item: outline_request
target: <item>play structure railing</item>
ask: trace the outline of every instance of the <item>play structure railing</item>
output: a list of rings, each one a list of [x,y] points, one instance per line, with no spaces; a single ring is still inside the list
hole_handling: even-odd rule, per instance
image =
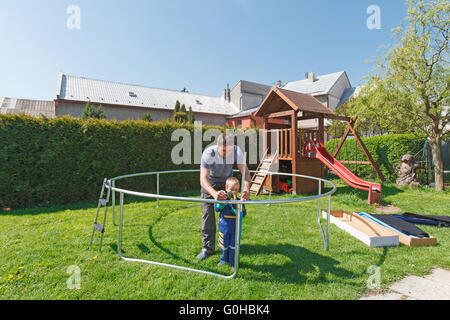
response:
[[[275,129],[266,131],[271,135],[271,141],[276,142],[278,146],[278,152],[280,160],[292,160],[293,156],[291,144],[292,134],[292,129]],[[319,129],[297,129],[297,133],[296,136],[298,149],[296,154],[303,155],[303,146],[306,141],[316,140],[319,135]],[[272,148],[271,151],[273,153],[276,151]]]

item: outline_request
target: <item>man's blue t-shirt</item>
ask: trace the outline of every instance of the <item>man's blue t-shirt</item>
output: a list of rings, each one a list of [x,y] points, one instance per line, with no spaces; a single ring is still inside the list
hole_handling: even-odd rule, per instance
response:
[[[218,152],[218,147],[216,144],[205,149],[202,155],[201,162],[201,167],[205,168],[210,170],[210,176],[209,181],[212,183],[224,183],[229,178],[233,176],[233,164],[244,164],[245,161],[243,151],[238,147],[234,145],[234,150],[227,158],[223,158]]]

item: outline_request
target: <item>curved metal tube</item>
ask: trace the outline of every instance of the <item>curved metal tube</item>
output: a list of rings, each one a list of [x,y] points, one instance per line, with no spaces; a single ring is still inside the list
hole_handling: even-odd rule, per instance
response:
[[[331,195],[336,192],[336,186],[330,181],[320,178],[288,173],[271,172],[267,172],[267,175],[276,175],[298,177],[316,180],[319,182],[319,194],[312,196],[300,198],[270,200],[253,200],[245,201],[241,200],[233,201],[225,201],[206,199],[168,196],[159,194],[159,178],[160,174],[186,173],[194,173],[201,170],[177,170],[175,171],[166,171],[141,173],[125,175],[110,179],[105,179],[102,189],[107,188],[112,194],[113,222],[114,220],[115,196],[115,192],[120,192],[120,210],[119,223],[118,252],[119,258],[125,261],[143,263],[162,266],[214,276],[225,279],[231,279],[236,277],[239,267],[239,250],[236,251],[235,271],[230,275],[223,275],[218,273],[186,267],[153,261],[126,257],[122,253],[122,239],[124,199],[125,194],[147,198],[153,198],[158,200],[158,208],[159,206],[159,199],[191,202],[204,203],[217,203],[238,204],[240,208],[243,204],[250,205],[275,204],[280,203],[291,203],[296,202],[309,201],[318,199],[318,210],[319,214],[318,221],[325,249],[328,250],[329,244],[329,220],[331,199]],[[157,175],[157,194],[144,193],[118,188],[115,187],[115,182],[119,180],[146,175]],[[321,198],[328,198],[327,213],[327,219],[326,238],[320,222],[321,211]],[[322,194],[321,181],[332,186],[332,190],[326,193]],[[240,228],[241,219],[237,218],[236,228]],[[236,241],[236,248],[240,245],[240,236],[236,236],[239,241]],[[253,170],[249,172],[257,172]],[[240,170],[233,170],[237,172]]]

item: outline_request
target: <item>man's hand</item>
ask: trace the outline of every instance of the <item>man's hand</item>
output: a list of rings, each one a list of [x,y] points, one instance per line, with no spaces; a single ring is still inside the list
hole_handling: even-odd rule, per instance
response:
[[[250,191],[248,190],[244,190],[241,196],[241,198],[244,202],[245,201],[249,200],[250,195]]]
[[[227,194],[224,190],[220,190],[220,191],[215,192],[214,197],[215,200],[226,200],[228,199]]]

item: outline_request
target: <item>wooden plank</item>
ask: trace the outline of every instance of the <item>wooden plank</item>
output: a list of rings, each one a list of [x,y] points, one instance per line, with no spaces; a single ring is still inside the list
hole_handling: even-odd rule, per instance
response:
[[[340,160],[338,161],[344,164],[355,164],[356,162],[352,160],[347,161],[345,160]],[[372,164],[368,161],[357,161],[357,164],[367,165],[371,165]]]
[[[284,111],[273,113],[266,115],[265,114],[265,118],[270,119],[277,118],[281,118],[290,117],[295,114],[295,111],[293,110],[287,110],[289,111]]]
[[[385,229],[390,231],[397,235],[399,238],[399,242],[405,245],[410,246],[434,246],[438,243],[437,242],[436,238],[431,236],[428,238],[414,238],[401,233],[383,226],[374,221],[371,220],[363,217],[360,218],[363,218],[369,224],[375,227],[379,227],[380,226]],[[354,215],[360,216],[356,212]]]
[[[358,215],[341,210],[330,211],[330,223],[334,224],[341,229],[347,232],[370,247],[399,246],[399,236],[391,230],[380,225],[373,225]],[[325,219],[327,216],[327,212],[323,210],[322,215]]]

